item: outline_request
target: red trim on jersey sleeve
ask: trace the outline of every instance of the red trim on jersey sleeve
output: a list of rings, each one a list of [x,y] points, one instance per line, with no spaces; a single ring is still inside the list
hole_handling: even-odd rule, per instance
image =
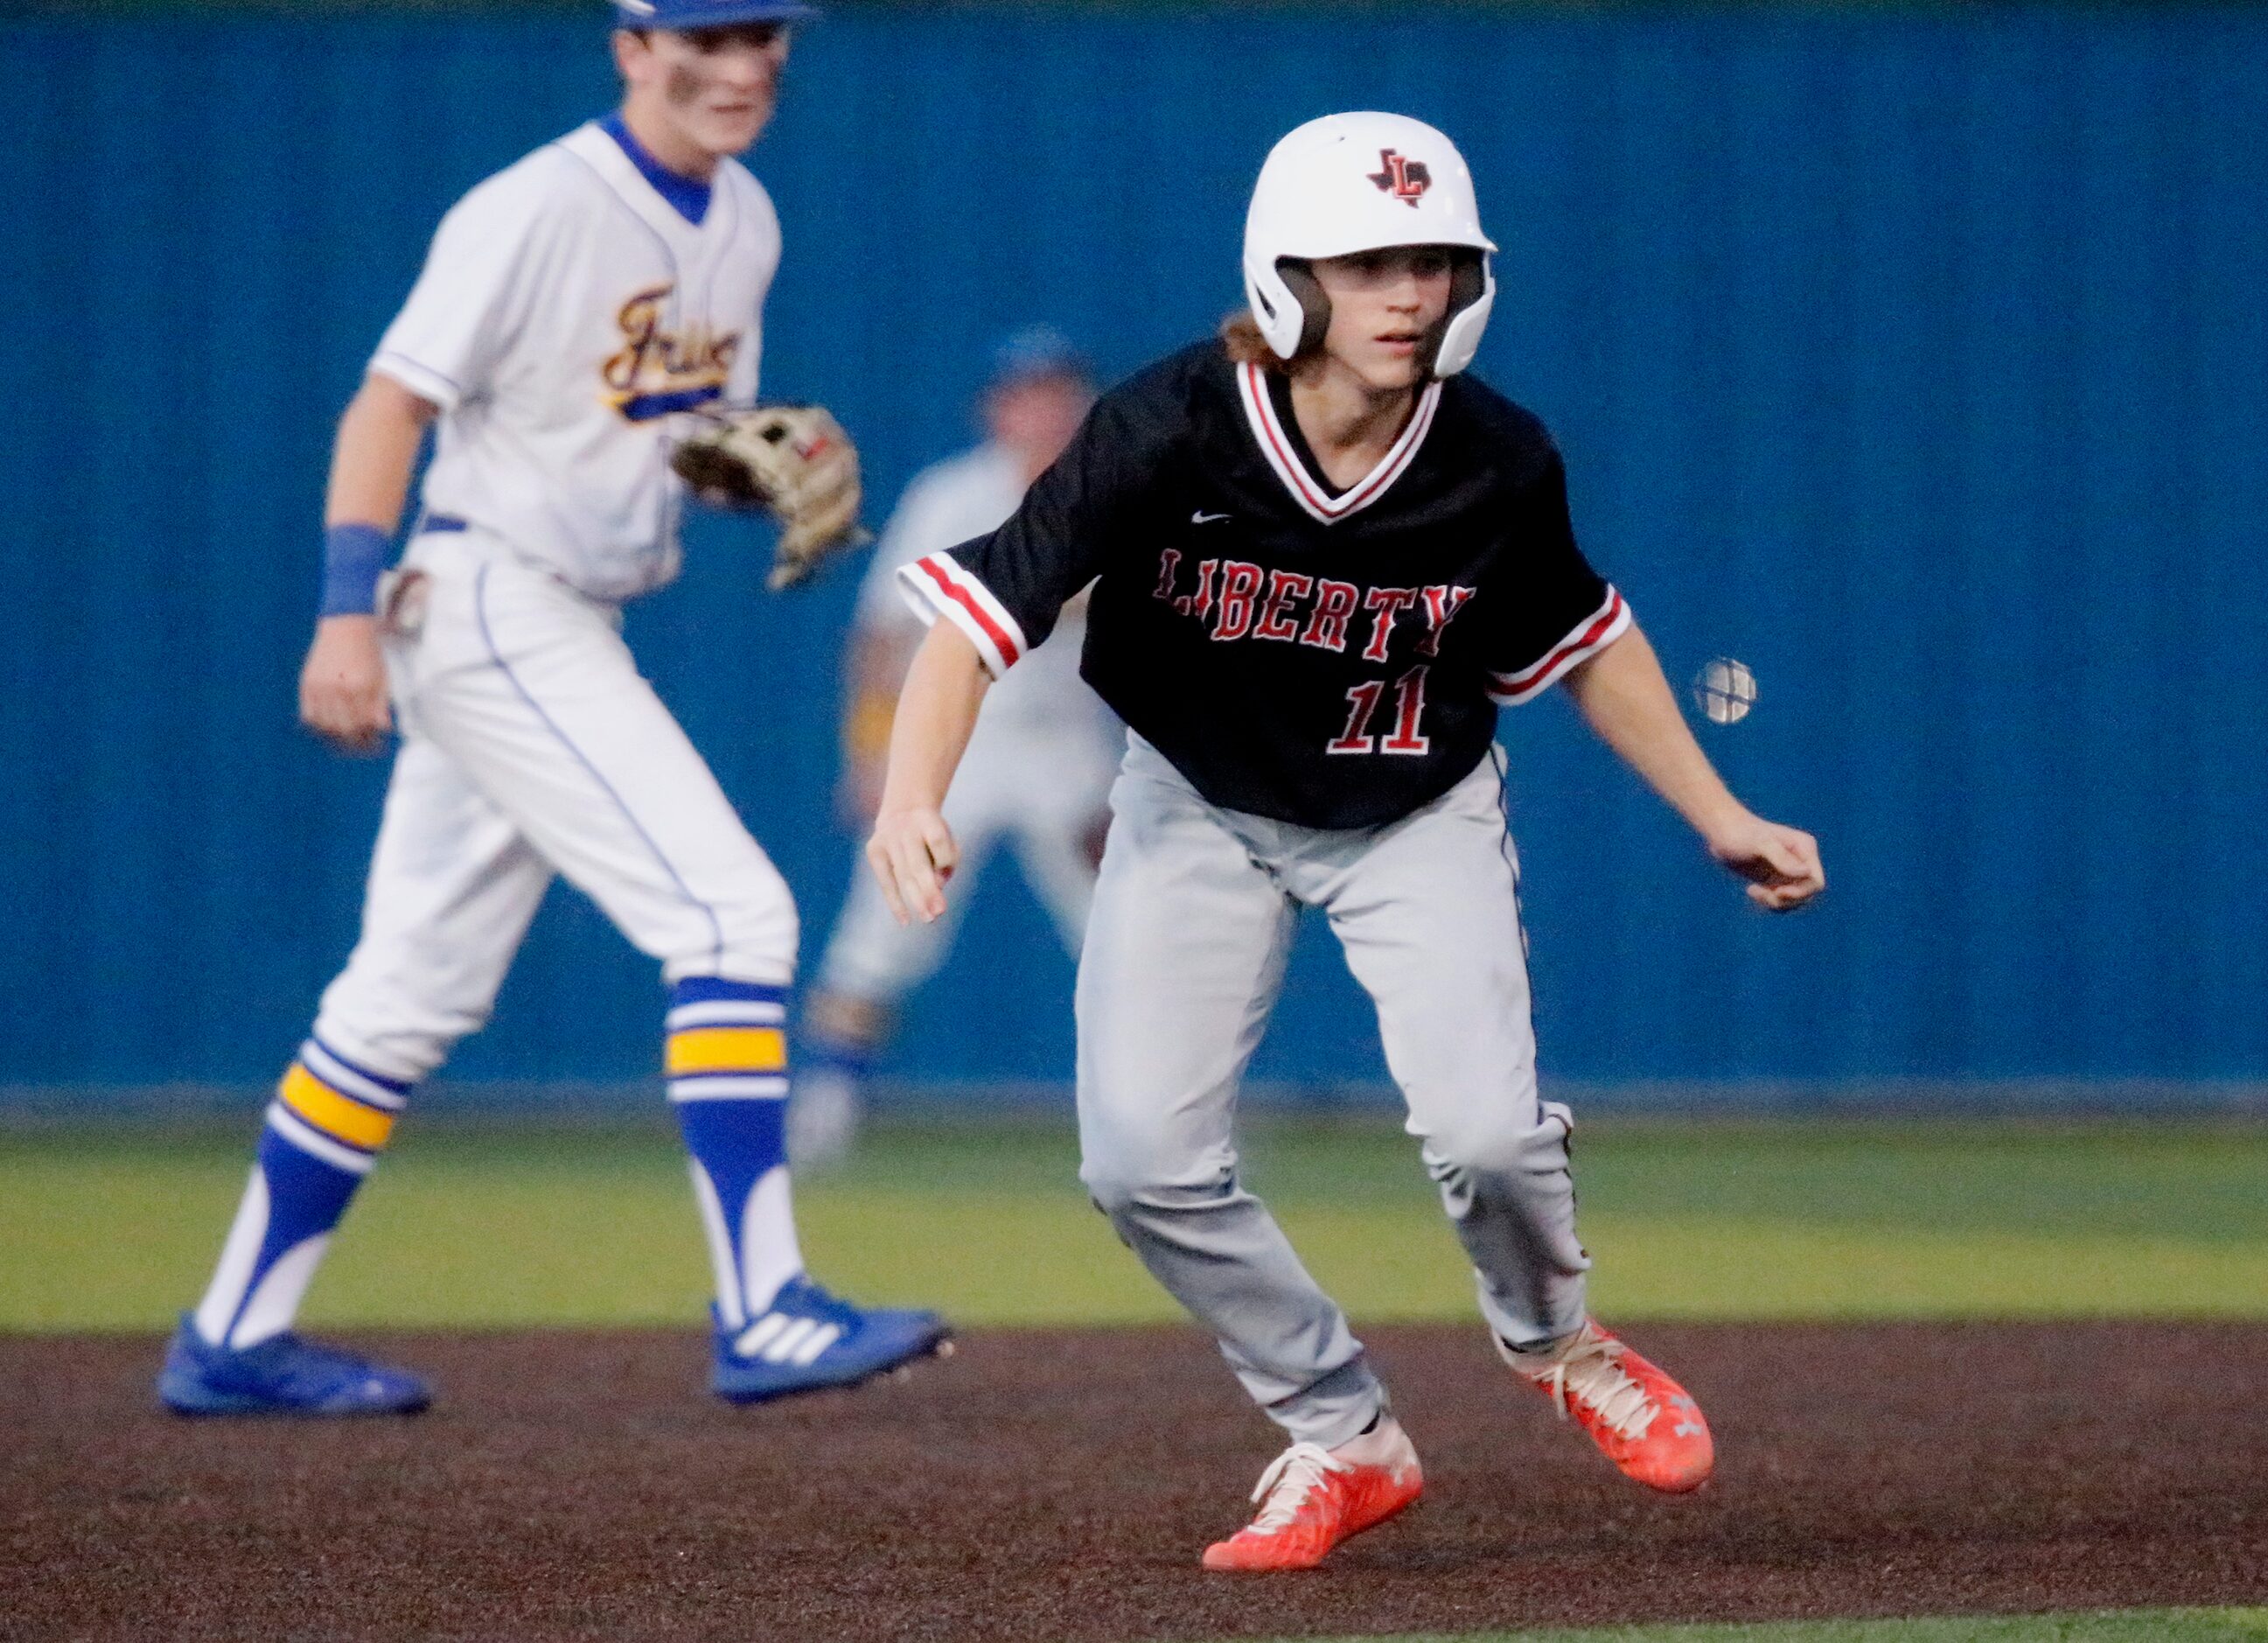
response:
[[[1019,660],[1027,649],[1020,626],[998,599],[948,553],[940,550],[902,568],[897,573],[908,600],[926,623],[940,614],[951,620],[975,645],[989,673],[997,680]]]
[[[1609,585],[1603,606],[1572,629],[1562,642],[1532,667],[1510,674],[1493,674],[1490,696],[1500,704],[1516,705],[1533,698],[1558,680],[1580,661],[1606,647],[1630,628],[1632,619],[1630,610],[1617,591]]]

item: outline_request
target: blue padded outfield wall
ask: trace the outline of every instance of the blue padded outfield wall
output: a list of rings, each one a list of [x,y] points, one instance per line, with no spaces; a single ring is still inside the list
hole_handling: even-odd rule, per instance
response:
[[[1208,328],[1232,303],[1244,194],[1270,141],[1297,121],[1344,106],[1404,109],[1449,129],[1475,161],[1504,289],[1479,369],[1548,418],[1567,449],[1580,528],[1681,680],[1719,652],[1754,666],[1762,704],[1705,742],[1757,807],[1821,835],[1834,886],[1814,916],[1764,919],[1553,701],[1506,716],[1548,1070],[1574,1079],[2268,1079],[2268,15],[2244,10],[1800,13],[1034,13],[909,7],[843,14],[802,41],[783,114],[755,154],[789,236],[767,333],[770,390],[829,401],[863,438],[880,497],[957,443],[989,339],[1020,320],[1055,320],[1118,374]],[[0,1086],[246,1084],[273,1076],[350,940],[384,768],[331,757],[292,725],[330,427],[446,206],[469,184],[610,101],[611,75],[595,19],[423,16],[312,21],[248,17],[0,22],[10,106],[0,154],[0,287],[18,387],[1,399]],[[799,894],[814,948],[853,858],[832,811],[834,666],[855,575],[785,600],[762,594],[761,536],[714,521],[698,529],[684,583],[633,612],[631,638]],[[652,1069],[661,995],[649,969],[571,895],[558,894],[461,1074],[477,1079],[635,1080]],[[961,964],[917,999],[898,1066],[918,1079],[1067,1078],[1070,966],[1005,873],[968,928]],[[1262,1072],[1359,1083],[1381,1075],[1367,1013],[1321,931],[1307,933]]]

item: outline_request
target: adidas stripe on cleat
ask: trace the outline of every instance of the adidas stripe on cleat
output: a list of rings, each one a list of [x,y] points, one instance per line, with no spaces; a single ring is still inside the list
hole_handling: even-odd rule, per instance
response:
[[[1498,1352],[1521,1375],[1554,1401],[1563,1418],[1574,1419],[1624,1475],[1659,1492],[1679,1493],[1696,1490],[1707,1481],[1713,1469],[1713,1440],[1698,1405],[1672,1377],[1590,1319],[1580,1330],[1550,1352],[1518,1352],[1498,1339]]]
[[[743,1328],[729,1329],[718,1320],[711,1390],[733,1404],[761,1402],[811,1391],[851,1387],[925,1357],[950,1352],[950,1330],[942,1319],[928,1311],[878,1308],[865,1311],[838,1299],[814,1282],[799,1277],[784,1286],[765,1313]]]
[[[1295,1443],[1265,1470],[1251,1499],[1263,1508],[1251,1523],[1229,1538],[1206,1548],[1203,1566],[1213,1571],[1262,1572],[1314,1568],[1336,1544],[1397,1514],[1418,1499],[1423,1488],[1422,1472],[1413,1446],[1392,1416],[1383,1416],[1376,1428],[1333,1450],[1308,1442]]]

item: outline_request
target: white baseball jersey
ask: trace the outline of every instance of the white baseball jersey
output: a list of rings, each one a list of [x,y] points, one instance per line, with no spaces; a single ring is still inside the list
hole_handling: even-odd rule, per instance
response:
[[[515,555],[591,596],[616,602],[662,586],[676,574],[683,486],[667,468],[668,451],[691,409],[713,402],[749,403],[756,396],[762,303],[781,256],[777,215],[762,185],[733,160],[718,165],[706,216],[696,225],[659,194],[608,133],[590,123],[474,188],[443,219],[417,284],[370,365],[441,408],[435,453],[423,491],[428,514],[460,518],[506,542]]]
[[[312,1043],[289,1077],[196,1327],[206,1340],[249,1345],[288,1328],[344,1202],[329,1186],[306,1187],[306,1171],[328,1167],[351,1187],[414,1087],[484,1020],[524,933],[556,875],[582,890],[671,984],[669,1095],[686,1119],[722,1323],[744,1328],[802,1267],[774,1121],[746,1103],[778,1101],[776,995],[794,976],[799,929],[791,893],[622,640],[620,601],[673,576],[682,489],[666,466],[672,424],[707,402],[755,396],[761,308],[781,252],[777,219],[764,191],[737,165],[719,164],[706,189],[630,155],[619,114],[550,144],[475,188],[444,218],[418,283],[370,367],[440,407],[437,453],[383,628],[387,680],[401,737],[369,875],[360,940],[321,1001]],[[269,1141],[306,1160],[271,1175]]]
[[[996,444],[987,444],[932,465],[912,480],[886,527],[861,588],[857,620],[865,627],[919,631],[923,618],[909,606],[897,572],[916,561],[995,530],[1015,512],[1026,488],[1016,455]],[[1068,608],[1051,637],[1017,668],[994,682],[985,696],[975,736],[988,743],[1015,738],[1089,735],[1110,740],[1109,763],[1115,765],[1116,723],[1078,673],[1086,626],[1083,603]],[[972,740],[971,753],[981,758],[985,751]]]

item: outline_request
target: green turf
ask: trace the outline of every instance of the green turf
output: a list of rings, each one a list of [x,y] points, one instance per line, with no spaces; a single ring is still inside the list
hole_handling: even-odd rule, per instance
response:
[[[1615,1317],[1822,1317],[2169,1314],[2268,1317],[2268,1126],[2235,1123],[1628,1123],[1587,1125],[1579,1139],[1577,1174],[1600,1310]],[[605,1130],[412,1123],[362,1197],[311,1300],[310,1322],[428,1325],[681,1322],[702,1305],[708,1277],[681,1152],[659,1114],[649,1123]],[[964,1323],[1140,1322],[1176,1315],[1082,1199],[1067,1124],[882,1127],[853,1166],[797,1187],[806,1249],[816,1272],[858,1297],[939,1304]],[[0,1330],[154,1329],[198,1293],[243,1183],[253,1120],[188,1131],[56,1131],[0,1135]],[[1319,1275],[1361,1321],[1469,1316],[1471,1284],[1407,1138],[1383,1123],[1256,1124],[1246,1141],[1250,1170]]]
[[[2048,1616],[1728,1625],[1692,1625],[1399,1636],[1392,1639],[1337,1639],[1333,1643],[2256,1643],[2268,1637],[2268,1609],[2142,1610]]]

